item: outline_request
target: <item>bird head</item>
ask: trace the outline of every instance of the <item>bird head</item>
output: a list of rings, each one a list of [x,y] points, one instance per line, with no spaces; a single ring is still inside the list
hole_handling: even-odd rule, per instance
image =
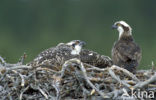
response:
[[[129,36],[127,35],[132,35],[131,31],[132,31],[131,27],[124,21],[118,21],[113,24],[115,25],[112,25],[113,30],[114,29],[117,29],[119,33],[119,39],[123,34]]]
[[[83,41],[79,40],[73,40],[65,44],[71,47],[72,49],[71,54],[74,55],[79,55],[79,54],[81,51],[82,47],[83,47],[87,44]]]

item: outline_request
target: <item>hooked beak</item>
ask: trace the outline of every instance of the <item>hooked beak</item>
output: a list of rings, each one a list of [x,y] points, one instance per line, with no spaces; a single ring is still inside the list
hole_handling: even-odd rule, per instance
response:
[[[81,46],[85,46],[86,44],[86,42],[82,41],[80,43]]]
[[[117,29],[117,26],[116,25],[112,25],[112,29]]]

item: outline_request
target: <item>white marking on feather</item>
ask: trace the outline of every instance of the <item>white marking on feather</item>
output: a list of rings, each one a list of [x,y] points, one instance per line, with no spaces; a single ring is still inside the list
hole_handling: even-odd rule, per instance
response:
[[[129,27],[129,25],[124,21],[120,21],[118,22],[126,27]]]
[[[71,45],[75,43],[73,41],[66,44],[67,45],[71,46]]]
[[[114,24],[118,23],[122,24],[124,26],[129,28],[129,32],[128,32],[131,36],[132,34],[132,28],[124,21],[119,21]],[[117,29],[119,32],[119,40],[120,38],[124,32],[124,30],[120,25]]]
[[[124,32],[123,28],[120,26],[116,29],[119,31],[119,40],[120,38]]]
[[[79,54],[81,51],[82,47],[80,45],[76,45],[74,49],[75,50],[72,50],[71,54],[74,55],[79,55]]]
[[[90,53],[89,56],[92,56],[93,54],[94,53]]]

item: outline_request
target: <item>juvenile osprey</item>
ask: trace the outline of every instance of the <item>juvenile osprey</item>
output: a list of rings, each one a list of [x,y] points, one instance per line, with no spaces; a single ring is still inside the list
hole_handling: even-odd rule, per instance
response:
[[[140,47],[136,44],[132,36],[132,30],[130,26],[124,21],[119,21],[115,23],[112,27],[113,29],[117,29],[119,33],[119,36],[118,41],[115,42],[113,47],[112,50],[112,57],[113,63],[130,71],[130,72],[134,72],[135,74],[136,68],[139,64],[141,59],[141,51]]]
[[[61,43],[59,44],[55,47],[50,48],[40,53],[33,61],[28,64],[29,65],[37,67],[38,66],[53,67],[57,67],[63,65],[65,61],[70,59],[73,58],[79,58],[79,53],[80,53],[82,48],[85,44],[85,42],[78,40],[75,40],[71,41],[67,43]]]
[[[50,48],[40,53],[33,61],[28,64],[28,65],[36,67],[40,66],[51,67],[55,67],[62,66],[66,60],[68,60],[73,58],[77,58],[81,60],[82,62],[99,67],[104,67],[111,66],[112,64],[112,62],[110,58],[106,56],[98,54],[98,53],[89,50],[83,49],[82,48],[85,44],[85,42],[78,40],[74,40],[72,41],[71,41],[67,43],[61,43],[59,44],[55,47]]]

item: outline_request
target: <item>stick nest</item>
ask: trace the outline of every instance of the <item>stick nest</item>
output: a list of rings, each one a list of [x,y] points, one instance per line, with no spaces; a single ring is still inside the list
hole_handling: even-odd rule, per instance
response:
[[[16,64],[10,64],[6,63],[2,57],[0,57],[1,61],[0,66],[0,100],[41,100],[47,99],[54,100],[68,100],[72,99],[77,100],[83,99],[90,100],[103,100],[104,98],[119,99],[123,99],[123,95],[126,90],[129,95],[131,94],[131,90],[137,91],[137,89],[149,91],[152,91],[156,93],[156,72],[154,69],[148,70],[140,70],[138,71],[134,74],[128,71],[127,70],[114,65],[106,68],[98,68],[94,66],[83,63],[78,59],[71,59],[65,62],[63,66],[51,68],[45,67],[35,67],[24,65],[22,64],[23,60],[23,57],[20,62]],[[138,98],[134,97],[133,100]]]

